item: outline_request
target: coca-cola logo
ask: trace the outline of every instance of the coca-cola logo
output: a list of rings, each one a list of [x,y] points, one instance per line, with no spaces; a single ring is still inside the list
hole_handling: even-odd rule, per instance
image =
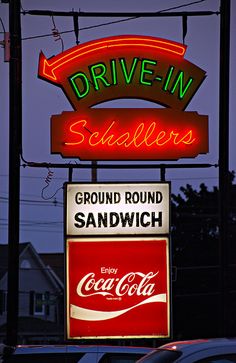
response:
[[[141,271],[131,271],[124,274],[119,273],[119,269],[115,267],[101,267],[99,273],[89,272],[82,277],[77,284],[76,291],[78,297],[84,299],[97,296],[101,296],[108,300],[116,300],[120,301],[123,299],[132,299],[129,301],[133,301],[132,297],[139,297],[138,302],[124,309],[108,311],[95,310],[86,308],[72,304],[70,306],[70,316],[73,318],[88,321],[101,321],[111,319],[122,315],[144,304],[161,302],[166,304],[166,293],[157,293],[156,289],[157,277],[160,271],[139,272]],[[104,274],[106,276],[100,276]]]
[[[81,297],[86,297],[96,295],[100,295],[108,297],[121,298],[125,295],[127,296],[131,296],[135,295],[140,296],[150,296],[154,294],[155,290],[155,283],[151,281],[151,280],[158,275],[158,272],[150,272],[146,273],[138,272],[127,272],[124,276],[120,277],[110,277],[106,278],[102,277],[97,277],[94,272],[90,272],[81,278],[77,286],[77,294]],[[117,268],[109,268],[107,273],[117,274],[118,270]],[[105,268],[101,268],[101,272],[105,270]]]

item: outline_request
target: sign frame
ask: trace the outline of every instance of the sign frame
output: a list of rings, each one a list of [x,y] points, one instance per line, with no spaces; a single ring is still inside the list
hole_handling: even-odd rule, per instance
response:
[[[205,154],[209,151],[208,128],[208,117],[195,112],[183,111],[165,108],[93,108],[95,109],[82,110],[74,112],[69,111],[65,111],[58,115],[51,116],[51,154],[59,154],[64,158],[72,158],[76,155],[81,160],[96,160],[116,161],[127,160],[131,161],[140,160],[146,161],[169,160],[177,160],[185,158],[194,158],[201,154]]]
[[[65,240],[66,258],[66,298],[65,296],[66,304],[66,339],[70,341],[78,340],[83,339],[129,339],[152,338],[170,338],[172,334],[172,293],[171,268],[170,249],[170,244],[169,237],[148,237],[110,237],[106,239],[98,238],[87,238],[89,237],[81,238],[68,238]],[[166,283],[167,299],[166,304],[167,304],[165,317],[166,321],[167,330],[166,334],[151,333],[149,334],[111,334],[104,334],[100,335],[92,334],[78,335],[74,336],[70,333],[71,331],[70,318],[69,314],[70,308],[69,303],[70,285],[68,269],[69,269],[69,262],[68,264],[69,256],[68,249],[69,243],[73,244],[74,243],[93,243],[98,244],[102,242],[109,245],[110,242],[116,242],[120,244],[127,242],[136,243],[142,242],[146,244],[148,242],[162,242],[165,241],[166,251]],[[150,304],[147,304],[149,308],[150,310]],[[132,310],[132,306],[131,308],[126,310]]]
[[[168,236],[170,229],[170,198],[171,182],[141,182],[137,183],[135,182],[103,182],[99,183],[83,182],[68,182],[64,183],[64,202],[65,206],[64,211],[64,234],[66,238],[86,237],[94,237],[115,236],[119,235],[126,236],[162,236]],[[166,220],[166,224],[165,231],[159,232],[154,228],[150,231],[145,232],[145,227],[142,228],[142,232],[140,232],[141,228],[137,227],[137,231],[132,230],[128,231],[128,226],[125,233],[120,230],[124,227],[120,227],[119,231],[115,228],[109,233],[99,232],[91,233],[93,232],[88,233],[79,231],[79,229],[77,233],[71,233],[68,229],[68,188],[71,186],[78,186],[85,187],[97,189],[99,186],[108,188],[113,187],[114,189],[119,187],[124,189],[127,185],[132,191],[132,188],[148,187],[149,186],[154,188],[157,187],[155,191],[158,191],[158,186],[162,187],[167,189],[165,197],[169,199],[166,202],[166,207],[168,216],[164,217]],[[146,223],[151,223],[151,219]],[[145,205],[144,203],[142,207]],[[151,215],[151,213],[147,212]],[[137,206],[137,204],[134,205]],[[137,219],[137,213],[136,216]]]

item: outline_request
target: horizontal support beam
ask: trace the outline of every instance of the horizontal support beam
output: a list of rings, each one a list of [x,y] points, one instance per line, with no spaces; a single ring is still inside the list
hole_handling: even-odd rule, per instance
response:
[[[88,12],[78,11],[80,12],[71,11],[67,12],[63,11],[39,10],[25,10],[21,12],[24,15],[48,16],[75,17],[73,16],[82,17],[135,17],[139,18],[140,17],[176,17],[189,16],[187,17],[194,16],[204,16],[219,15],[220,13],[219,11],[215,12],[216,11],[195,11],[185,12],[187,11],[181,12]]]
[[[40,163],[36,162],[26,162],[21,166],[26,167],[45,168],[80,169],[164,169],[170,169],[193,168],[203,168],[218,167],[218,164],[210,164],[204,163],[196,164],[192,163],[186,164],[162,164],[164,163],[158,164],[100,164],[96,163],[88,164],[75,164],[67,163],[63,164],[59,163],[50,163],[44,162]]]

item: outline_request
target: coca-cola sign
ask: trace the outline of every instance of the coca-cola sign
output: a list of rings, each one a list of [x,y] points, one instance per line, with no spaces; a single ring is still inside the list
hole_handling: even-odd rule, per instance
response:
[[[169,307],[169,255],[167,238],[136,238],[130,239],[114,238],[108,239],[86,239],[80,240],[67,240],[67,339],[114,337],[166,337],[170,336]]]

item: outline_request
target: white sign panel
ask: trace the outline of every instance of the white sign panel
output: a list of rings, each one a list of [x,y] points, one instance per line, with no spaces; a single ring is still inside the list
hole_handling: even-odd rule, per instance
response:
[[[87,235],[113,235],[148,234],[169,234],[169,215],[170,193],[170,187],[169,183],[142,183],[138,184],[112,183],[98,183],[94,184],[90,183],[85,184],[81,183],[68,183],[66,187],[66,234],[70,236]]]

